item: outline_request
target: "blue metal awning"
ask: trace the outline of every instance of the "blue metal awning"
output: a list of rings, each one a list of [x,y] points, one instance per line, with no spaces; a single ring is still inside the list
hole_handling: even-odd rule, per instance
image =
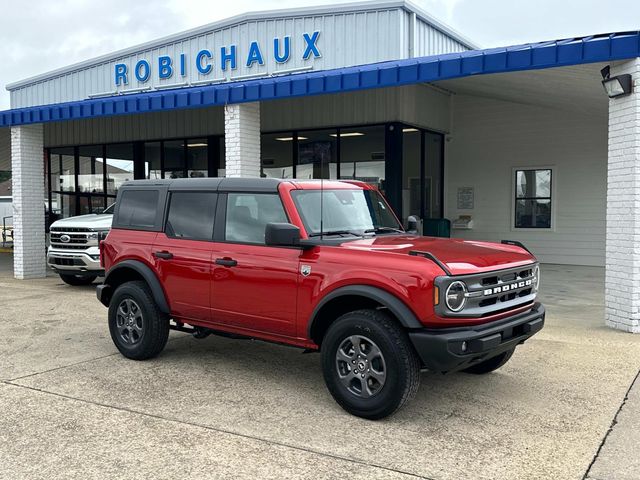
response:
[[[549,68],[635,58],[640,56],[640,31],[616,33],[482,50],[393,61],[336,69],[177,89],[130,94],[50,105],[17,109],[0,112],[0,127],[99,117],[211,106],[345,92],[376,88],[391,87],[477,75]]]

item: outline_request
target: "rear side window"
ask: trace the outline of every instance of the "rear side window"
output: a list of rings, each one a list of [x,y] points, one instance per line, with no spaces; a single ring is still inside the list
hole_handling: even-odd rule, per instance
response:
[[[216,205],[217,194],[209,192],[171,192],[169,211],[165,231],[168,236],[179,238],[195,240],[212,240]]]
[[[229,193],[227,199],[225,234],[225,239],[230,242],[264,244],[266,224],[271,222],[284,223],[288,222],[280,197],[276,194]]]
[[[118,212],[117,225],[120,226],[134,228],[152,228],[155,226],[158,209],[159,191],[155,190],[127,190],[122,193]]]

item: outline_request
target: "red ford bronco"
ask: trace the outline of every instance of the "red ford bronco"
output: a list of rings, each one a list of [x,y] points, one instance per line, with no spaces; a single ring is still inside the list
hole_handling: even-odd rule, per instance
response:
[[[154,357],[164,349],[170,329],[188,332],[199,338],[212,334],[266,340],[320,352],[325,383],[335,400],[349,413],[376,420],[392,414],[414,396],[418,388],[421,368],[443,373],[460,371],[483,375],[505,365],[517,346],[543,328],[545,308],[535,301],[540,279],[536,258],[517,242],[490,243],[425,237],[407,233],[376,188],[356,181],[309,181],[262,179],[205,178],[126,182],[119,191],[111,232],[101,243],[101,261],[106,272],[104,283],[97,288],[97,297],[108,309],[108,323],[113,342],[124,356],[138,360]]]

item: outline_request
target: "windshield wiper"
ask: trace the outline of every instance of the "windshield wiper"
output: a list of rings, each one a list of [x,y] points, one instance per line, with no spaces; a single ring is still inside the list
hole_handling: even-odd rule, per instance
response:
[[[402,233],[406,233],[406,232],[400,229],[385,226],[382,226],[371,229],[368,229],[364,231],[365,235],[367,233],[378,233],[385,232]]]
[[[358,236],[358,237],[362,236],[360,233],[352,231],[346,230],[331,230],[333,231],[316,232],[309,234],[309,237],[325,236],[340,235],[349,235]]]

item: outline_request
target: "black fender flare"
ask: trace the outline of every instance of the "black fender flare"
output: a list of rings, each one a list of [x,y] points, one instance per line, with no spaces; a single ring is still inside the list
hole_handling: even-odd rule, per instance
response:
[[[337,298],[344,296],[359,296],[368,298],[377,302],[389,310],[398,320],[403,326],[409,329],[417,329],[425,327],[420,322],[416,316],[403,301],[393,294],[380,288],[368,285],[350,285],[335,289],[323,297],[314,309],[308,324],[307,333],[310,337],[313,326],[317,319],[320,311],[327,303]]]
[[[104,281],[104,285],[110,285],[109,278],[113,279],[114,274],[123,270],[128,269],[133,270],[142,277],[149,287],[156,303],[158,307],[163,313],[170,314],[170,311],[166,297],[159,280],[151,268],[142,262],[137,260],[124,260],[108,271]]]

